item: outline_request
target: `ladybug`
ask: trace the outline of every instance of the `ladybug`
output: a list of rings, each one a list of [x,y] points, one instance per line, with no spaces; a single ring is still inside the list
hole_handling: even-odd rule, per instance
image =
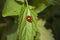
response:
[[[26,16],[26,20],[29,22],[33,21],[32,20],[32,17],[30,16]]]

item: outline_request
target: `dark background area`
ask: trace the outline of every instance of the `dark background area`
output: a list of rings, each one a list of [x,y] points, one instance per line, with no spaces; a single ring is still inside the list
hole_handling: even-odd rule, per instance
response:
[[[40,18],[47,21],[45,25],[46,28],[48,29],[52,29],[54,31],[52,32],[54,35],[55,40],[60,40],[60,5],[52,5],[48,7],[45,9],[45,10],[38,14],[38,18]]]
[[[51,28],[54,31],[52,32],[54,34],[54,37],[56,40],[60,40],[60,5],[57,5],[57,4],[56,5],[52,5],[46,8],[45,10],[42,11],[41,13],[38,13],[38,18],[40,18],[47,21],[47,22],[46,22],[45,27],[46,27],[46,29],[50,29]],[[0,0],[0,40],[1,40],[2,34],[4,34],[4,33],[9,32],[8,34],[11,33],[15,32],[16,29],[18,28],[16,28],[14,30],[12,29],[13,30],[13,32],[9,32],[10,30],[9,29],[13,28],[18,25],[16,25],[17,24],[17,17],[16,16],[13,16],[13,17],[5,17],[6,18],[2,17],[2,11],[5,3],[5,0]],[[10,28],[8,26],[11,25]],[[13,22],[16,21],[16,23]],[[6,31],[6,30],[9,30],[9,31]],[[11,26],[13,25],[14,27]]]

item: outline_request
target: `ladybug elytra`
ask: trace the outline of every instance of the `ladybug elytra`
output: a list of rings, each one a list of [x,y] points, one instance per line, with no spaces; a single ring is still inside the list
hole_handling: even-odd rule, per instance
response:
[[[26,16],[26,20],[29,22],[33,21],[32,20],[31,16]]]

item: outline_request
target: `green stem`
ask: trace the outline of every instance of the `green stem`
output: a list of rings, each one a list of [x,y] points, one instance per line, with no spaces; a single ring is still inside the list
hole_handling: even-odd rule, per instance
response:
[[[28,2],[29,1],[25,0],[26,2],[27,8],[28,6]]]

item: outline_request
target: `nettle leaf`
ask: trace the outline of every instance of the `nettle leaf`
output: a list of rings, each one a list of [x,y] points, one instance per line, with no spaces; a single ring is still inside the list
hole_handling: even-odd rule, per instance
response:
[[[37,23],[38,28],[40,35],[40,37],[37,37],[41,39],[39,40],[55,40],[55,38],[53,36],[52,30],[50,29],[47,30],[44,25],[46,24],[46,21],[41,19],[39,19]],[[49,26],[48,25],[48,27],[49,27]]]
[[[52,5],[47,1],[49,0],[35,0],[37,1],[33,0],[28,0],[29,5],[35,8],[31,9],[37,12],[35,13],[38,13],[42,11],[50,5]]]
[[[41,12],[48,7],[49,6],[47,6],[43,3],[41,3],[38,8],[33,9],[36,13],[40,13]]]
[[[21,8],[22,5],[17,3],[15,0],[6,0],[6,2],[4,6],[4,8],[2,12],[2,15],[3,17],[8,16],[12,16],[19,15]]]
[[[24,10],[22,7],[23,12],[22,10],[21,13],[19,17],[19,23],[17,24],[19,24],[17,32],[19,36],[19,40],[33,40],[35,35],[35,33],[37,30],[36,21],[37,23],[37,17],[35,12],[26,7],[26,9],[24,6]],[[26,19],[26,15],[27,17],[28,15],[32,17],[32,22],[28,22]]]

